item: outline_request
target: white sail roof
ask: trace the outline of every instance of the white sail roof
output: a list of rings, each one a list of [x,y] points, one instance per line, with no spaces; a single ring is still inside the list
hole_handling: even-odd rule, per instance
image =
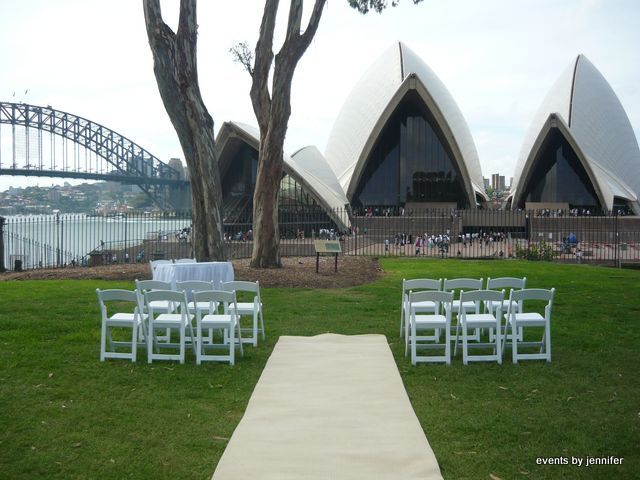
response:
[[[326,147],[325,156],[335,173],[342,187],[349,197],[358,181],[358,172],[362,170],[371,149],[382,128],[408,90],[416,89],[432,112],[450,145],[457,163],[463,175],[467,193],[472,197],[474,193],[484,195],[482,174],[476,149],[466,121],[453,98],[439,78],[415,53],[400,41],[382,54],[356,84],[343,106],[335,122]],[[470,199],[471,205],[475,205],[475,197]]]
[[[557,115],[568,128],[568,133],[579,148],[585,161],[587,170],[592,172],[595,190],[603,196],[600,200],[605,208],[609,209],[613,207],[614,196],[624,198],[636,204],[636,210],[640,188],[640,150],[632,127],[622,105],[611,87],[603,76],[584,55],[579,55],[576,59],[561,75],[551,88],[536,113],[523,143],[514,176],[512,196],[516,204],[525,187],[523,174],[534,160],[536,141],[551,114]]]
[[[316,147],[306,147],[289,156],[286,152],[283,156],[285,173],[290,175],[311,194],[318,204],[322,205],[340,229],[346,229],[349,225],[346,207],[348,201],[335,175],[320,152]],[[219,160],[222,165],[231,160],[225,153],[225,148],[230,137],[238,138],[256,150],[259,150],[259,130],[253,126],[239,122],[224,122],[218,134],[217,147],[221,153]]]

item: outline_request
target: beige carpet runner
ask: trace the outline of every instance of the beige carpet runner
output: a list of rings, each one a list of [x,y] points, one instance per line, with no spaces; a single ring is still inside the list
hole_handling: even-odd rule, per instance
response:
[[[327,334],[314,337],[280,337],[250,399],[246,412],[232,436],[213,476],[213,480],[250,479],[296,480],[371,479],[407,480],[416,479],[442,479],[438,464],[410,403],[385,337],[381,335],[347,336]]]

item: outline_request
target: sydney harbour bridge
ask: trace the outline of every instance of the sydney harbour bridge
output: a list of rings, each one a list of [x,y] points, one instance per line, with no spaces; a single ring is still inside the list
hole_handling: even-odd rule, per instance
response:
[[[51,108],[19,103],[0,102],[0,175],[52,177],[112,181],[136,185],[164,210],[183,210],[189,208],[191,199],[189,182],[182,172],[161,161],[145,149],[123,135],[93,121],[65,112]]]

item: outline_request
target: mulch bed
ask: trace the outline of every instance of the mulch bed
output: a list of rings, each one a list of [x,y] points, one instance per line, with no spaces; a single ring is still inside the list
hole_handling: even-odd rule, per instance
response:
[[[358,285],[374,281],[384,274],[376,259],[369,257],[359,257],[343,256],[338,258],[338,272],[334,273],[334,257],[320,257],[319,273],[316,274],[316,257],[287,257],[282,259],[283,267],[278,269],[254,269],[249,267],[249,259],[232,260],[236,280],[259,281],[262,287],[341,288]],[[95,279],[132,281],[136,279],[151,279],[151,271],[148,263],[141,264],[121,264],[106,266],[47,269],[39,269],[20,272],[6,272],[0,274],[0,281],[25,280]]]

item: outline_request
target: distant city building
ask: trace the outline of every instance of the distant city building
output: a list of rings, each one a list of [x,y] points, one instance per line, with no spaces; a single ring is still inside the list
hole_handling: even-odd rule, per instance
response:
[[[59,201],[61,196],[61,194],[58,188],[52,188],[47,194],[47,199],[51,201]]]
[[[485,190],[488,190],[491,186],[491,182],[489,178],[483,177],[483,182]]]
[[[505,188],[505,177],[500,175],[497,173],[493,174],[492,175],[491,180],[491,184],[492,188],[496,191],[503,191]]]

